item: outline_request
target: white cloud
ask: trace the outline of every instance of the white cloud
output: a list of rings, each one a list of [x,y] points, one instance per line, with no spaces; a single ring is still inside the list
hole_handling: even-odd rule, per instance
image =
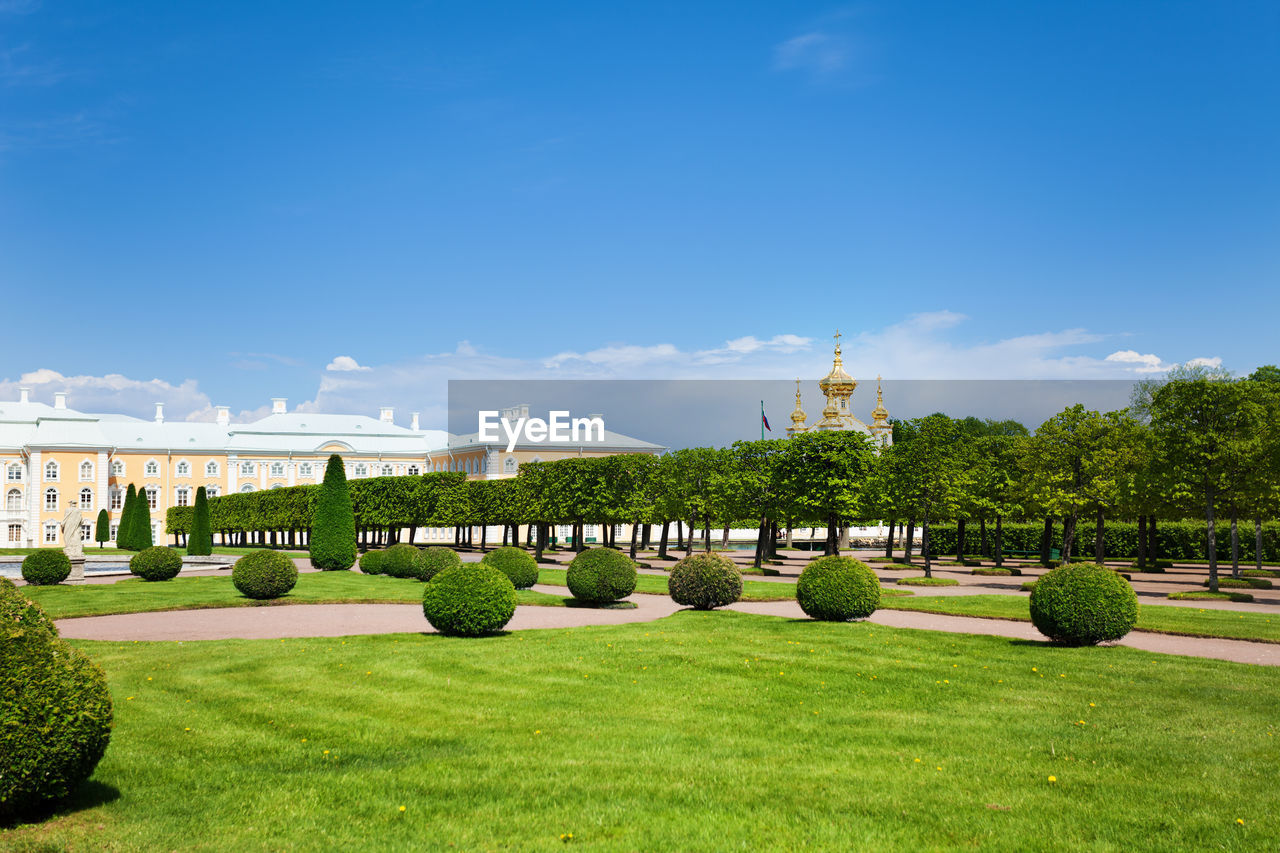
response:
[[[1222,359],[1219,357],[1197,357],[1185,362],[1185,365],[1191,367],[1197,367],[1195,366],[1217,368],[1222,366]]]
[[[353,371],[368,371],[370,368],[362,366],[352,357],[342,355],[334,358],[325,368],[328,371],[342,372]]]
[[[798,70],[807,71],[817,76],[826,76],[843,70],[848,64],[851,52],[850,44],[843,37],[818,31],[813,31],[783,41],[774,47],[774,68],[780,70]]]
[[[188,379],[176,385],[160,379],[138,380],[118,374],[109,374],[102,376],[80,375],[68,376],[47,367],[22,374],[17,381],[0,380],[0,400],[17,400],[20,386],[30,388],[32,400],[52,404],[54,392],[64,391],[68,393],[67,404],[72,409],[89,412],[121,413],[149,419],[154,416],[154,403],[163,402],[170,418],[180,418],[193,411],[210,407],[209,397],[198,389],[197,380]]]
[[[1105,361],[1110,362],[1133,365],[1133,369],[1139,373],[1151,373],[1167,371],[1170,366],[1163,363],[1160,357],[1154,354],[1142,354],[1132,350],[1121,350],[1106,356]]]

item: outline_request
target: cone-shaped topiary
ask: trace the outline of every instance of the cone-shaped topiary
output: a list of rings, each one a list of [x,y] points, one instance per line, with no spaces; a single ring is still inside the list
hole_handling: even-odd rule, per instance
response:
[[[368,551],[359,557],[358,565],[362,573],[371,575],[384,574],[383,560],[385,552],[378,550],[373,551]]]
[[[431,581],[439,572],[462,565],[461,559],[456,552],[449,548],[438,546],[433,546],[423,549],[419,565],[420,569],[419,580]]]
[[[488,553],[482,558],[481,562],[503,571],[512,582],[516,589],[528,589],[537,582],[538,568],[536,560],[525,551],[517,547],[504,546]]]
[[[81,652],[60,639],[52,623],[41,609],[26,599],[12,583],[0,577],[0,824],[32,813],[48,802],[66,796],[91,775],[109,744],[113,707],[103,672]]]
[[[453,636],[478,636],[501,630],[509,621],[516,610],[516,592],[509,578],[501,571],[491,566],[473,562],[442,571],[425,585],[423,603],[424,614],[431,625],[442,634]]]
[[[712,552],[691,555],[680,560],[671,569],[668,584],[671,597],[676,603],[693,607],[698,610],[710,610],[739,601],[743,588],[742,574],[732,560],[720,554]]]
[[[37,586],[61,584],[71,573],[71,564],[69,558],[61,549],[48,548],[37,550],[25,557],[21,565],[21,573],[24,580],[29,584]]]
[[[298,577],[298,570],[292,559],[278,551],[260,550],[240,558],[233,566],[232,575],[233,585],[246,597],[259,600],[275,599],[289,592],[296,584]]]
[[[146,581],[165,581],[176,577],[182,568],[182,557],[175,549],[163,546],[153,546],[140,551],[131,558],[129,564],[130,572]]]
[[[132,547],[132,528],[136,511],[136,487],[131,483],[128,487],[118,524],[116,543],[118,548],[124,550],[137,550]]]
[[[1122,638],[1135,626],[1138,614],[1138,602],[1135,592],[1128,582],[1115,571],[1091,563],[1077,563],[1053,569],[1039,578],[1032,590],[1030,598],[1030,616],[1036,628],[1043,634],[1058,643],[1075,646],[1091,645]]]
[[[354,512],[342,458],[335,453],[329,459],[313,515],[310,544],[310,557],[313,566],[323,570],[347,570],[355,563],[357,551]]]
[[[199,486],[196,492],[191,524],[187,538],[187,554],[191,556],[207,556],[212,554],[212,537],[209,508],[206,490],[204,486]]]
[[[580,553],[570,562],[566,575],[566,581],[573,597],[581,601],[597,604],[607,603],[624,598],[634,592],[637,580],[636,564],[625,554],[611,548],[594,548]]]
[[[110,517],[107,510],[103,507],[99,512],[96,518],[94,533],[94,539],[98,544],[101,549],[107,541],[110,541]]]
[[[151,513],[146,487],[137,490],[134,503],[134,516],[131,523],[130,536],[130,550],[141,551],[153,545]]]
[[[846,621],[869,616],[880,606],[881,588],[878,578],[866,565],[852,558],[832,555],[813,559],[802,572],[797,582],[797,601],[804,612],[812,618],[825,621]]]
[[[420,576],[420,567],[421,553],[417,547],[407,543],[399,543],[389,547],[383,551],[383,558],[380,565],[383,573],[389,576],[399,578],[416,578]]]

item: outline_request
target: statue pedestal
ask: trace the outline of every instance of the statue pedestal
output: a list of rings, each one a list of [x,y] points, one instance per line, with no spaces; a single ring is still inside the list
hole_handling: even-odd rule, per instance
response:
[[[85,559],[82,555],[81,557],[70,557],[71,568],[71,572],[66,581],[68,583],[83,583],[85,580],[85,573],[84,569]]]

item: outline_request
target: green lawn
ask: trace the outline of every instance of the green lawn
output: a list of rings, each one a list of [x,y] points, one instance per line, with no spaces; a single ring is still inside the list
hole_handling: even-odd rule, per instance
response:
[[[724,611],[684,612],[657,623],[518,633],[476,641],[417,634],[329,639],[152,643],[78,643],[106,669],[117,708],[112,743],[93,780],[67,810],[41,824],[0,831],[0,850],[556,850],[576,846],[602,850],[853,849],[1117,850],[1267,849],[1280,834],[1275,696],[1280,693],[1280,670],[1113,648],[1066,649],[1005,639],[892,629],[870,624],[800,622]]]
[[[744,580],[741,601],[771,601],[794,600],[796,596],[796,584],[788,582],[772,582]],[[637,579],[636,593],[669,595],[668,580],[666,576],[643,574],[638,574]],[[566,586],[566,569],[540,568],[538,582],[545,585]],[[882,588],[882,596],[904,596],[911,595],[911,591]]]
[[[1147,631],[1182,635],[1256,640],[1280,643],[1280,607],[1274,617],[1268,613],[1227,611],[1214,609],[1142,604],[1136,629]],[[881,604],[886,609],[912,610],[957,615],[1030,621],[1027,597],[1004,595],[973,595],[969,596],[922,596]]]
[[[138,552],[122,550],[114,548],[99,548],[95,545],[87,544],[84,549],[86,559],[93,560],[100,558],[128,558]],[[213,555],[224,555],[241,556],[264,549],[259,547],[226,547],[214,546]],[[0,555],[7,556],[24,556],[42,549],[34,548],[0,548]],[[309,551],[286,550],[282,552],[294,557],[309,557]],[[174,548],[181,554],[186,555],[186,548]]]
[[[166,610],[199,609],[240,606],[336,603],[421,603],[424,585],[415,580],[347,572],[300,573],[297,585],[287,596],[273,601],[261,602],[245,598],[234,587],[229,576],[176,578],[169,581],[155,582],[127,579],[110,584],[62,585],[46,587],[23,587],[23,593],[39,604],[55,619],[83,616]],[[564,597],[527,590],[517,591],[518,604],[564,606]]]

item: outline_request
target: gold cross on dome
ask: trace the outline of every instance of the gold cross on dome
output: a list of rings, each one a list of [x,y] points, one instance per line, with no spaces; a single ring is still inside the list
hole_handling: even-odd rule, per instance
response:
[[[835,340],[837,346],[839,346],[841,335],[838,328],[834,336]]]

